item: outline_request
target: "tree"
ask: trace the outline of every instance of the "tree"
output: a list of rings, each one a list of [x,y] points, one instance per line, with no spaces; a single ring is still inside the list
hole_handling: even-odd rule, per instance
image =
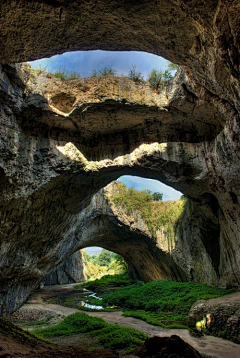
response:
[[[149,85],[150,83],[151,88],[155,90],[159,90],[162,86],[163,82],[163,72],[160,70],[153,69],[150,73],[148,77]]]
[[[154,192],[152,195],[154,201],[162,201],[163,195],[163,194],[158,192]]]
[[[108,266],[112,260],[113,258],[113,253],[107,250],[103,250],[99,255],[98,259],[99,261],[99,265],[102,266]]]
[[[179,69],[179,65],[175,64],[171,62],[167,65],[169,66],[166,68],[170,71],[178,71]]]
[[[137,82],[144,82],[144,79],[142,74],[136,70],[136,66],[134,65],[133,64],[129,72],[128,77],[134,81]]]
[[[163,74],[163,81],[166,82],[167,82],[173,77],[171,73],[168,69],[166,69]]]

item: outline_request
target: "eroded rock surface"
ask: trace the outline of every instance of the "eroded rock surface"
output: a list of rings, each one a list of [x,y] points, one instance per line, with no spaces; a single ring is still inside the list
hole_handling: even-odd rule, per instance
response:
[[[240,235],[239,182],[239,80],[238,25],[238,1],[192,1],[174,0],[130,2],[100,1],[33,1],[1,1],[0,44],[1,61],[0,100],[1,113],[0,120],[0,169],[1,217],[0,240],[1,247],[0,266],[0,313],[11,312],[21,305],[46,274],[72,254],[82,234],[79,222],[82,210],[86,208],[94,194],[111,181],[124,174],[138,175],[157,179],[181,191],[192,200],[191,215],[186,216],[185,228],[193,241],[199,243],[194,248],[204,247],[215,263],[213,273],[209,270],[208,281],[223,286],[238,286],[240,281],[239,274],[239,239]],[[36,88],[29,86],[29,71],[8,64],[37,58],[71,50],[99,48],[117,50],[141,50],[159,54],[183,66],[185,73],[163,104],[146,102],[146,96],[133,100],[124,93],[117,98],[116,83],[108,89],[109,93],[99,100],[96,92],[86,101],[82,80],[78,88],[67,92],[68,84],[61,83],[62,88],[52,92],[48,85],[43,89],[40,79],[36,81]],[[76,101],[77,106],[71,114],[66,116]],[[101,110],[104,119],[98,129]],[[195,218],[201,218],[201,223],[195,224]],[[179,125],[178,131],[174,125],[175,119]],[[87,107],[81,103],[81,95]],[[77,129],[71,119],[79,126]]]
[[[84,262],[82,253],[79,251],[77,251],[61,264],[59,265],[50,273],[44,278],[43,284],[49,286],[54,285],[58,285],[72,283],[77,283],[85,280],[84,267]]]
[[[189,321],[192,325],[197,327],[198,330],[207,334],[211,334],[231,340],[236,343],[240,343],[240,293],[237,293],[214,299],[206,300],[202,300],[195,303],[191,309],[189,313]]]
[[[214,140],[200,143],[157,143],[136,145],[127,140],[116,146],[104,144],[94,148],[92,154],[89,147],[81,144],[77,131],[65,130],[60,127],[42,127],[42,121],[30,121],[30,126],[26,122],[26,104],[32,91],[28,85],[29,73],[26,68],[5,66],[2,73],[1,132],[1,185],[1,302],[2,310],[10,312],[18,307],[48,272],[77,250],[79,241],[84,234],[85,227],[78,224],[83,210],[89,203],[92,196],[102,187],[122,174],[135,174],[157,179],[176,188],[193,199],[191,214],[193,219],[186,219],[185,227],[194,243],[193,249],[205,247],[211,256],[216,256],[214,271],[208,270],[207,282],[222,285],[237,285],[239,281],[238,260],[238,219],[238,184],[239,174],[238,147],[231,148],[232,143],[228,135],[232,136],[227,127],[217,135]],[[208,222],[204,233],[202,223],[194,227],[195,217],[202,218],[202,222]],[[34,106],[33,115],[38,116],[38,112]],[[49,107],[47,94],[44,103]],[[200,273],[204,265],[204,261],[199,266]],[[96,95],[95,99],[98,104],[100,100]],[[40,111],[42,117],[44,112],[41,106]],[[107,102],[105,97],[101,103]],[[178,277],[177,273],[170,277]],[[110,97],[115,95],[110,91]],[[122,116],[123,122],[125,117],[123,112]],[[51,117],[54,111],[50,110]]]

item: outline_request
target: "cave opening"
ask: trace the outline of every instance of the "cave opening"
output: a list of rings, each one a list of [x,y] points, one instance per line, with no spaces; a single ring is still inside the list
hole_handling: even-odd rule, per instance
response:
[[[21,306],[51,268],[64,261],[67,256],[74,251],[80,239],[84,242],[89,234],[101,241],[108,240],[110,232],[116,243],[119,236],[124,236],[129,261],[136,280],[150,281],[159,277],[159,271],[177,281],[193,281],[206,285],[201,299],[208,292],[214,295],[218,287],[239,287],[239,116],[239,102],[237,40],[237,23],[236,18],[238,2],[178,2],[169,0],[141,2],[87,1],[74,0],[69,2],[38,0],[36,1],[1,2],[1,14],[4,19],[0,24],[1,42],[0,104],[1,108],[1,174],[1,203],[0,314],[9,314]],[[184,67],[174,81],[174,86],[166,87],[159,96],[145,84],[122,80],[121,73],[118,79],[92,78],[88,82],[85,77],[77,83],[63,68],[58,71],[58,78],[37,70],[27,86],[24,71],[10,64],[79,49],[90,50],[102,48],[107,50],[141,50],[161,55]],[[132,215],[125,215],[118,204],[124,204],[124,196],[118,193],[125,187],[114,188],[112,206],[104,199],[105,189],[98,191],[120,175],[136,174],[161,180],[187,195],[185,214],[178,224],[178,241],[164,240],[161,230],[157,233],[153,230],[148,211],[144,210],[146,226]],[[158,312],[153,312],[157,301],[147,295],[150,282],[144,292],[144,313],[138,313],[138,318],[162,320],[166,323],[187,324],[186,319],[173,310],[181,303],[174,304],[167,295],[164,308],[158,299]],[[81,91],[81,99],[63,80],[67,76]],[[177,285],[172,291],[181,293],[183,306],[187,300],[189,290],[183,291]],[[232,334],[228,327],[222,332],[226,320],[217,333],[229,338]],[[174,315],[152,316],[166,311],[178,315],[178,321],[172,321]],[[97,85],[94,95],[89,90],[89,83]],[[239,355],[238,346],[235,352],[226,352],[235,358]],[[230,318],[230,326],[239,319],[234,316]],[[107,85],[109,91],[99,90],[102,84]],[[101,200],[105,203],[104,210],[99,210]],[[239,332],[239,327],[234,326],[231,332]],[[207,314],[204,324],[209,322]],[[159,299],[163,295],[157,291]]]

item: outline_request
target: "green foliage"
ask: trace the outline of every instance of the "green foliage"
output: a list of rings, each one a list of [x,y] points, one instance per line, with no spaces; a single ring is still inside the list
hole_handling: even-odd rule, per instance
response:
[[[110,305],[133,311],[139,311],[136,313],[129,312],[125,314],[129,315],[134,314],[134,317],[142,318],[149,323],[155,324],[159,319],[159,325],[170,326],[174,324],[187,326],[188,314],[189,310],[191,307],[197,300],[215,298],[232,292],[232,290],[227,290],[215,287],[212,287],[191,282],[176,282],[164,280],[161,281],[157,280],[149,283],[138,285],[133,285],[103,296],[102,305]],[[157,316],[153,314],[157,312]]]
[[[162,201],[163,195],[163,194],[158,192],[154,192],[152,195],[154,201]]]
[[[71,72],[64,69],[60,67],[58,70],[51,74],[55,75],[53,76],[62,80],[67,80],[74,79],[82,77],[81,76],[79,72]]]
[[[127,189],[125,185],[123,183],[117,182],[115,183],[116,187],[116,190],[113,199],[114,204],[118,206],[122,206],[126,209],[128,214],[130,215],[133,211],[137,210],[141,210],[143,207],[145,208],[149,202],[153,199],[150,191],[146,190],[138,191],[132,188]]]
[[[175,232],[179,220],[184,210],[187,201],[170,201],[166,202],[156,201],[156,197],[160,200],[160,193],[151,194],[151,192],[146,190],[138,191],[132,188],[127,188],[123,183],[115,182],[115,187],[114,194],[112,194],[112,200],[116,206],[124,207],[128,215],[132,215],[136,217],[141,216],[145,221],[153,236],[155,236],[158,229],[163,229],[168,239],[169,247],[169,251],[173,247]]]
[[[103,345],[105,347],[109,347],[117,349],[126,349],[125,353],[129,353],[133,352],[137,345],[141,344],[148,337],[143,333],[131,328],[122,327],[116,324],[115,325],[107,323],[103,319],[89,316],[83,313],[76,313],[71,315],[66,318],[60,323],[51,327],[40,329],[35,330],[36,334],[41,337],[51,337],[84,333],[88,334],[97,338],[99,344]]]
[[[106,275],[102,277],[102,278],[87,282],[77,287],[83,287],[89,290],[96,291],[111,289],[119,287],[127,286],[132,284],[135,282],[131,279],[130,279],[128,275]]]
[[[136,70],[136,66],[134,65],[133,64],[129,72],[128,77],[135,82],[139,83],[140,82],[144,82],[144,78],[142,74],[140,74],[142,73]]]
[[[86,265],[87,273],[89,277],[94,278],[100,278],[98,277],[104,274],[122,274],[126,273],[127,269],[127,265],[123,257],[119,255],[107,250],[103,250],[101,253],[93,255],[88,255],[83,249]]]
[[[170,62],[167,67],[168,70],[171,71],[178,71],[179,70],[179,66],[178,65],[171,62]]]
[[[35,68],[34,71],[39,74],[47,72],[47,70],[46,66],[44,66],[40,65],[40,66]]]
[[[92,73],[92,77],[96,77],[107,76],[112,75],[110,76],[115,76],[117,73],[118,72],[114,69],[110,67],[105,67],[101,69],[97,71],[98,70],[93,70]]]
[[[89,334],[98,338],[98,342],[105,347],[119,349],[124,349],[124,354],[129,354],[133,352],[137,346],[141,345],[145,339],[149,338],[147,335],[135,329],[131,328],[123,327],[116,324],[112,325],[108,324],[108,327],[101,330],[95,331]]]
[[[152,89],[156,90],[157,91],[161,89],[163,84],[163,72],[160,70],[153,69],[150,73],[148,77],[148,81]]]
[[[90,317],[83,313],[76,313],[69,316],[60,323],[56,325],[49,327],[40,329],[36,329],[35,332],[38,336],[47,337],[52,337],[64,335],[69,335],[73,334],[84,333],[104,328],[108,325],[106,322],[100,318]]]
[[[163,72],[160,70],[153,69],[150,73],[148,77],[148,81],[152,89],[158,91],[164,88],[168,82],[169,81],[170,81],[172,77],[171,70],[167,69]]]
[[[174,329],[188,329],[187,323],[188,317],[183,315],[175,315],[171,313],[157,313],[146,311],[139,310],[137,311],[124,311],[123,316],[137,318],[147,322],[149,324],[160,326],[163,328]]]
[[[126,262],[122,256],[118,254],[114,254],[114,259],[117,265],[117,266],[122,268],[123,273],[126,273],[128,269],[128,266]]]

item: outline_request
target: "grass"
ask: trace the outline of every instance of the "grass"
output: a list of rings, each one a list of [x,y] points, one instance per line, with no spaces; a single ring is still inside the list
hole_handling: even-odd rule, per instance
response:
[[[89,316],[83,313],[76,313],[71,315],[66,318],[60,323],[54,326],[41,329],[36,329],[35,333],[38,337],[43,338],[47,337],[48,338],[59,336],[63,336],[84,333],[97,338],[98,343],[106,347],[118,349],[124,349],[126,354],[133,352],[136,347],[144,341],[148,337],[143,333],[134,329],[130,328],[123,327],[116,324],[115,325],[107,323],[103,319]]]
[[[169,328],[188,328],[188,313],[191,307],[197,300],[215,298],[233,292],[232,290],[227,290],[215,287],[212,287],[191,282],[176,282],[164,280],[157,280],[144,284],[136,284],[109,294],[103,295],[102,305],[110,306],[108,305],[120,307],[125,310],[124,315],[139,318],[151,324]]]
[[[123,183],[115,182],[115,186],[113,194],[109,194],[111,200],[116,206],[124,209],[128,215],[132,215],[134,217],[142,217],[151,233],[154,238],[158,229],[163,229],[168,241],[168,248],[170,252],[174,247],[175,233],[184,210],[187,203],[187,199],[182,200],[162,202],[153,200],[155,196],[146,190],[138,191],[132,188],[127,188]]]
[[[65,70],[66,69],[59,68],[58,70],[51,74],[53,75],[53,76],[62,80],[67,80],[81,78],[81,74],[78,72],[73,72]]]
[[[133,284],[135,282],[131,279],[130,279],[128,275],[122,275],[118,274],[120,275],[106,275],[99,279],[97,279],[93,281],[89,281],[81,285],[76,287],[77,288],[83,287],[89,290],[96,291],[101,291],[106,290],[115,289]]]
[[[177,329],[189,329],[186,322],[186,324],[183,323],[187,320],[184,320],[182,316],[180,315],[173,316],[172,314],[157,313],[144,311],[138,310],[140,311],[125,311],[123,312],[123,316],[130,317],[132,317],[140,319],[150,324],[162,327],[162,328]]]

